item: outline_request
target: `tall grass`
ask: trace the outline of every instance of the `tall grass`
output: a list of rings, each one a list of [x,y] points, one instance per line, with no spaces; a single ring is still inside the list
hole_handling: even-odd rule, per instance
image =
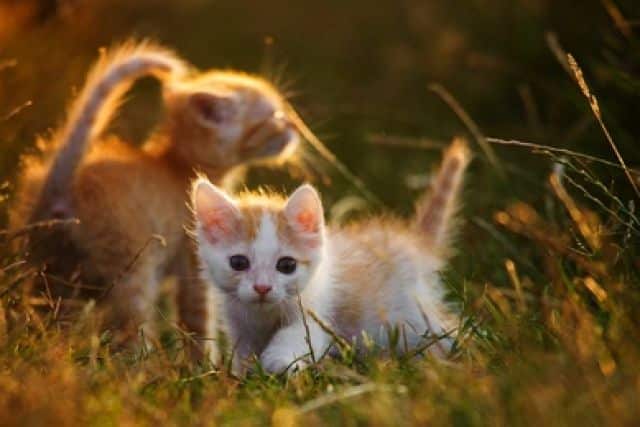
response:
[[[0,123],[3,208],[10,201],[15,160],[36,138],[59,120],[71,86],[80,82],[97,46],[133,33],[155,36],[177,47],[200,66],[237,66],[256,70],[264,51],[262,36],[274,36],[275,53],[288,61],[291,74],[302,76],[296,86],[308,92],[290,102],[321,132],[338,159],[364,182],[356,185],[334,170],[320,184],[327,201],[348,211],[350,206],[407,212],[424,184],[428,166],[437,160],[439,146],[454,134],[470,132],[478,143],[465,194],[464,226],[457,256],[443,276],[462,314],[461,333],[450,358],[357,356],[347,351],[289,379],[268,376],[258,369],[245,380],[231,377],[226,366],[191,366],[183,350],[186,337],[177,327],[170,303],[173,285],[167,282],[165,302],[157,310],[162,336],[156,348],[125,351],[114,349],[93,304],[84,305],[71,325],[56,314],[56,300],[49,315],[40,319],[25,312],[26,324],[0,336],[0,425],[408,425],[636,425],[640,417],[640,224],[637,195],[639,154],[637,147],[640,50],[636,34],[640,11],[633,1],[587,1],[580,7],[533,0],[468,2],[465,8],[453,8],[448,2],[384,1],[376,8],[361,0],[343,6],[309,3],[303,11],[279,0],[267,4],[193,1],[159,10],[152,2],[104,2],[69,10],[10,39],[0,53]],[[5,311],[14,307],[26,278],[36,273],[10,245],[13,236],[1,233],[0,294]],[[158,112],[154,88],[142,84],[113,130],[139,141]],[[255,171],[250,183],[294,184],[278,173]],[[357,185],[363,185],[385,204],[384,208],[368,203]],[[427,85],[436,80],[436,90],[445,104],[429,93]],[[587,92],[576,84],[577,63]],[[108,23],[102,17],[109,10],[119,10]],[[564,50],[576,57],[573,69]]]

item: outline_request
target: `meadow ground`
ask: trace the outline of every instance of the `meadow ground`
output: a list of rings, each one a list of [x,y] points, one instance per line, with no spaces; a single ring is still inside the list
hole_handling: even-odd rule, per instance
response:
[[[64,107],[100,48],[130,36],[151,37],[171,45],[199,67],[232,67],[258,72],[277,80],[291,95],[291,101],[331,150],[381,200],[372,202],[309,147],[308,152],[331,217],[340,221],[375,211],[408,213],[448,140],[462,134],[471,141],[475,157],[466,186],[458,255],[444,275],[451,299],[462,311],[461,337],[449,359],[345,356],[322,363],[288,380],[257,373],[242,381],[231,376],[225,367],[191,366],[186,361],[170,304],[163,304],[157,318],[164,332],[160,349],[135,353],[112,350],[108,332],[100,332],[90,304],[71,327],[61,328],[54,316],[0,336],[0,425],[438,425],[636,425],[640,419],[640,226],[639,202],[640,132],[640,6],[633,0],[554,2],[539,0],[471,0],[455,7],[443,0],[319,2],[189,0],[182,2],[99,0],[88,6],[73,0],[0,2],[0,170],[4,213],[11,198],[18,154],[31,149],[36,135],[45,133],[63,118]],[[142,140],[160,113],[157,86],[142,81],[111,130],[135,142]],[[10,249],[11,236],[2,233],[0,296],[9,305],[30,271]],[[285,172],[257,170],[251,173],[248,186],[266,184],[290,190],[300,179]]]

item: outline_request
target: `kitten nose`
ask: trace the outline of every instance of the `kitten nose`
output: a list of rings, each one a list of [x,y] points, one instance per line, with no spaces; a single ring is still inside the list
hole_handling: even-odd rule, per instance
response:
[[[261,296],[263,296],[267,294],[271,291],[272,287],[273,286],[261,284],[254,284],[253,289]]]

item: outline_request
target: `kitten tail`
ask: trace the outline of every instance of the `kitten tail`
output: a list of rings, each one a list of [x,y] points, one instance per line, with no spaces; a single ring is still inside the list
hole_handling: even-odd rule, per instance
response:
[[[431,184],[431,190],[417,203],[415,220],[415,224],[425,244],[445,256],[450,255],[450,250],[456,223],[456,216],[459,206],[459,199],[463,184],[464,173],[471,159],[471,153],[465,140],[457,137],[446,150],[443,157],[442,163]]]
[[[102,133],[117,110],[123,95],[138,78],[151,75],[163,81],[185,75],[189,69],[188,65],[182,61],[171,51],[148,42],[135,42],[129,41],[103,55],[89,73],[83,89],[71,105],[65,123],[57,132],[54,139],[58,147],[49,173],[42,189],[31,219],[32,222],[52,217],[65,217],[69,206],[61,208],[61,205],[66,205],[66,195],[75,172],[82,160],[90,142]]]

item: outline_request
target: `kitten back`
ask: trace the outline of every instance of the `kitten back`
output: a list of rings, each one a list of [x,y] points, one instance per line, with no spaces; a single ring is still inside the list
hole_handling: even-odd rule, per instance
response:
[[[107,51],[93,67],[88,74],[84,87],[76,99],[71,104],[66,121],[55,135],[55,144],[59,147],[42,189],[40,199],[34,210],[31,220],[36,221],[50,215],[57,216],[55,211],[59,210],[62,216],[70,215],[69,203],[65,198],[74,175],[84,157],[90,143],[102,132],[116,112],[124,94],[138,78],[149,75],[164,80],[185,75],[189,68],[178,56],[169,50],[146,41],[139,42],[128,41]],[[54,207],[47,206],[53,199]],[[55,209],[55,203],[62,206]]]

